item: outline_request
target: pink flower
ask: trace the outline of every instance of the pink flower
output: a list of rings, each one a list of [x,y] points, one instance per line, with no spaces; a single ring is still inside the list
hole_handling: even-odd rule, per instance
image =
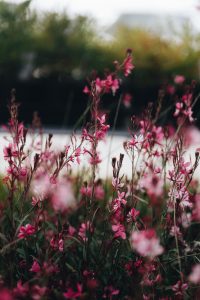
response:
[[[141,187],[146,189],[147,194],[151,197],[158,197],[162,196],[163,192],[163,180],[158,176],[152,173],[148,173],[150,174],[145,174],[142,179],[141,177],[140,183],[139,181]]]
[[[83,294],[82,291],[82,284],[79,284],[78,282],[77,287],[77,291],[75,291],[71,288],[68,288],[67,292],[66,292],[63,294],[65,298],[70,299],[78,298],[79,297]]]
[[[101,185],[97,185],[95,188],[95,198],[98,200],[100,200],[104,199],[105,193],[105,192],[102,186]]]
[[[17,146],[16,144],[12,144],[10,143],[6,148],[5,146],[3,150],[4,154],[4,158],[5,160],[9,160],[13,157],[17,157],[18,155]]]
[[[97,77],[95,81],[96,85],[96,89],[97,93],[101,93],[102,90],[104,86],[104,82],[102,79],[101,81],[99,77]]]
[[[174,79],[174,82],[177,84],[181,84],[185,81],[185,77],[182,75],[176,75]]]
[[[177,102],[176,105],[176,109],[174,113],[174,116],[178,116],[180,113],[183,107],[183,103],[179,102]]]
[[[160,244],[155,232],[153,229],[147,229],[149,230],[135,231],[132,232],[130,240],[132,248],[138,252],[141,256],[147,256],[153,258],[163,253],[164,249],[163,248]]]
[[[112,296],[115,296],[119,294],[120,290],[112,288],[114,287],[112,286],[106,286],[104,289],[103,299],[112,299]]]
[[[33,180],[31,184],[31,188],[33,193],[35,197],[41,199],[39,200],[43,200],[47,197],[48,197],[51,191],[51,187],[52,188],[49,176],[47,174],[40,170],[38,170],[38,172]]]
[[[88,237],[87,239],[87,235],[89,231],[92,232],[93,230],[93,229],[89,221],[85,222],[87,223],[82,223],[79,229],[78,235],[84,240],[82,241],[87,241]]]
[[[80,191],[81,195],[87,197],[91,197],[92,193],[92,188],[89,186],[85,187],[84,185],[83,187],[81,187]]]
[[[106,92],[109,92],[111,88],[112,93],[115,95],[116,92],[119,88],[119,83],[118,79],[115,78],[113,79],[112,75],[108,75],[105,81],[105,86]]]
[[[75,207],[76,206],[75,199],[72,189],[72,188],[69,182],[59,182],[55,187],[52,193],[51,200],[53,208],[55,211],[59,211],[63,212],[69,209],[71,209]]]
[[[22,239],[34,234],[36,231],[35,227],[29,224],[24,225],[26,226],[21,226],[19,230],[18,238]]]
[[[22,284],[22,282],[20,279],[17,283],[17,287],[13,289],[14,296],[19,297],[25,297],[27,294],[29,290],[29,288],[28,283]],[[0,298],[1,300],[1,295]]]
[[[88,94],[90,94],[90,90],[89,90],[88,86],[85,86],[83,90],[83,93]]]
[[[134,68],[134,65],[132,63],[132,56],[130,51],[128,52],[127,50],[127,56],[123,63],[124,73],[125,76],[127,77],[131,72]]]
[[[0,300],[14,300],[14,299],[11,293],[8,289],[2,288],[4,289],[0,289]]]
[[[58,248],[60,252],[63,252],[64,248],[64,242],[62,238],[60,238],[58,242]]]
[[[197,194],[195,197],[195,207],[193,211],[193,219],[196,220],[200,221],[200,194]]]
[[[140,212],[134,208],[132,208],[129,212],[127,216],[127,222],[132,222],[130,221],[135,222],[137,217],[138,215],[139,217]]]
[[[127,93],[126,92],[123,96],[122,101],[124,105],[126,108],[130,108],[131,106],[132,97],[131,94]]]
[[[179,296],[183,296],[183,295],[185,291],[186,290],[188,289],[188,285],[187,283],[183,283],[180,281],[178,281],[173,287],[172,285],[172,289],[175,293],[175,295]]]
[[[188,278],[190,282],[194,283],[195,284],[200,284],[200,264],[197,264],[192,267],[192,271]]]
[[[122,239],[126,239],[126,236],[125,229],[124,225],[120,224],[116,224],[118,225],[112,225],[112,230],[115,232],[114,237],[117,238],[121,237]]]
[[[36,260],[35,259],[32,265],[32,266],[29,271],[36,273],[40,272],[41,269],[40,266]]]
[[[75,234],[76,230],[73,226],[70,225],[68,229],[68,233],[71,237],[72,236]]]
[[[38,300],[42,299],[42,298],[45,294],[47,290],[47,288],[45,287],[41,287],[38,285],[34,285],[33,287],[32,285],[31,294],[33,300]]]
[[[175,87],[172,85],[168,85],[166,88],[167,93],[171,95],[174,95],[175,91]]]

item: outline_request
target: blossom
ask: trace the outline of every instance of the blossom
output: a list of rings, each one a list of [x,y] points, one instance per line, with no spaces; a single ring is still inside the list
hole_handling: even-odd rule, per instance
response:
[[[36,231],[36,228],[33,226],[29,224],[24,225],[26,226],[21,226],[19,230],[18,238],[22,239],[28,237],[29,235],[33,235]]]
[[[127,51],[127,56],[124,61],[123,63],[124,75],[127,77],[131,72],[134,68],[134,65],[132,63],[132,57],[131,52],[133,51]]]
[[[144,175],[139,182],[141,187],[146,189],[147,194],[151,197],[158,197],[162,196],[163,192],[163,180],[159,177],[154,174],[155,173],[149,172],[151,173],[145,174]]]
[[[63,212],[67,210],[67,209],[74,208],[76,204],[75,202],[75,198],[73,193],[72,188],[69,182],[58,182],[53,191],[51,196],[51,200],[53,208],[55,211],[59,211]]]
[[[104,289],[103,299],[112,299],[112,296],[115,296],[119,294],[120,290],[118,289],[116,289],[112,286],[106,286]]]
[[[31,187],[33,194],[35,197],[41,199],[39,200],[43,200],[47,197],[48,197],[51,192],[52,184],[51,186],[50,177],[49,178],[48,174],[44,173],[43,170],[38,170],[38,172],[33,180],[31,184]]]
[[[172,289],[175,293],[175,295],[179,296],[183,296],[184,291],[187,290],[188,286],[188,285],[187,283],[183,283],[180,281],[178,281],[174,286],[173,284]]]
[[[47,288],[45,287],[40,287],[40,286],[36,284],[37,285],[32,286],[31,293],[32,299],[34,300],[38,300],[42,299],[42,298],[45,294],[47,290]]]
[[[88,94],[90,94],[90,88],[89,90],[88,86],[85,86],[83,90],[83,93]]]
[[[29,290],[29,288],[28,283],[22,284],[22,282],[20,279],[17,283],[17,287],[15,288],[14,288],[13,292],[14,296],[19,297],[25,297],[27,294]],[[5,300],[3,297],[2,300]],[[0,294],[0,298],[1,300],[1,296]]]
[[[14,299],[10,291],[9,290],[4,288],[5,289],[0,289],[0,300],[14,300]]]
[[[117,238],[121,237],[122,239],[126,239],[126,236],[125,229],[124,225],[120,224],[116,224],[118,225],[112,225],[112,230],[115,232],[114,237]]]
[[[138,215],[139,217],[140,212],[134,208],[132,208],[129,212],[127,216],[127,222],[132,222],[130,221],[135,222],[137,217]]]
[[[63,294],[65,298],[70,299],[72,299],[80,297],[82,294],[82,289],[83,291],[82,284],[78,283],[77,284],[77,291],[74,291],[72,288],[68,288],[67,292],[66,292]]]
[[[9,143],[9,145],[8,146],[3,148],[4,158],[5,160],[9,160],[13,157],[17,157],[18,156],[17,145],[15,144]]]
[[[126,93],[123,95],[122,102],[126,108],[130,108],[131,106],[132,97],[131,94],[127,93]]]
[[[174,83],[179,84],[180,84],[184,83],[185,79],[186,78],[182,75],[176,75],[174,79]]]
[[[88,220],[87,222],[81,224],[80,228],[79,229],[78,235],[84,240],[82,241],[87,241],[88,238],[87,237],[88,231],[92,232],[93,229],[91,224]]]
[[[41,269],[40,266],[36,260],[35,259],[32,265],[32,266],[29,271],[36,273],[40,272]]]
[[[141,256],[147,256],[152,258],[159,255],[163,253],[164,249],[163,248],[160,244],[155,232],[153,229],[147,229],[149,230],[135,231],[132,232],[130,240],[132,248],[138,252]]]
[[[197,264],[192,267],[192,271],[189,276],[188,278],[190,282],[194,283],[195,284],[199,284],[200,282],[200,264]]]

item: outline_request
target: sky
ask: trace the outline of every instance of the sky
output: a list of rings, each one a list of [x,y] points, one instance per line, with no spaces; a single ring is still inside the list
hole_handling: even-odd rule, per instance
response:
[[[109,25],[113,23],[121,13],[129,13],[140,12],[164,14],[165,13],[170,14],[181,15],[190,17],[193,22],[200,28],[200,8],[198,11],[197,7],[200,6],[200,0],[32,0],[31,8],[37,9],[41,11],[52,11],[61,12],[66,11],[72,16],[79,14],[87,15],[96,19],[100,25]],[[7,0],[10,2],[19,3],[24,1],[18,0]]]

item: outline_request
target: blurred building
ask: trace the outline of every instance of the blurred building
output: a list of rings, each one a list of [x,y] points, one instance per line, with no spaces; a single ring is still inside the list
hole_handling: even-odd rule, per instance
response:
[[[185,16],[169,15],[147,14],[149,13],[129,13],[125,14],[122,14],[112,26],[108,30],[110,34],[114,33],[119,26],[124,26],[130,28],[140,29],[148,31],[157,34],[161,35],[162,37],[171,38],[176,37],[183,32],[184,28],[188,28],[193,29],[193,25],[189,18]]]

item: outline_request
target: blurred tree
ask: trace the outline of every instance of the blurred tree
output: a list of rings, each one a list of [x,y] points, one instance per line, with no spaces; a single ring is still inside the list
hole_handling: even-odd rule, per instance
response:
[[[32,51],[33,39],[32,31],[34,23],[36,19],[34,14],[30,13],[29,9],[30,1],[25,1],[21,4],[17,5],[10,3],[0,2],[0,39],[1,43],[0,50],[0,76],[12,78],[17,76],[24,63],[24,55]]]

